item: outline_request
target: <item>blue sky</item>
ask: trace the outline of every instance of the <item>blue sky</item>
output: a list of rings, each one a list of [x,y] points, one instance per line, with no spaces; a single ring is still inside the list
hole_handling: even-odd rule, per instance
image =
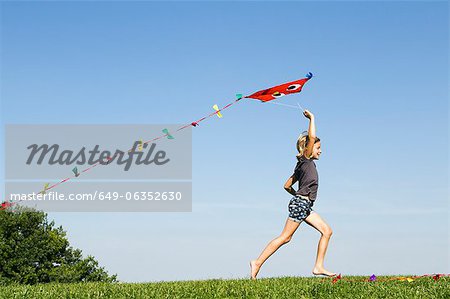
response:
[[[1,92],[3,124],[170,124],[191,122],[210,112],[213,104],[225,105],[234,99],[234,93],[249,94],[260,89],[300,78],[310,71],[316,75],[300,94],[282,98],[280,102],[292,105],[299,104],[315,113],[323,153],[317,162],[320,184],[315,209],[334,230],[325,262],[327,269],[349,275],[449,273],[448,102],[448,2],[326,2],[2,2]],[[125,282],[244,277],[248,275],[248,261],[257,257],[268,241],[280,234],[285,222],[290,195],[283,190],[283,185],[295,166],[295,140],[308,124],[299,110],[247,100],[225,110],[223,119],[212,118],[193,131],[193,213],[49,213],[50,218],[66,229],[72,245],[97,258],[101,264]],[[260,272],[260,277],[292,275],[309,276],[313,267],[319,233],[303,223],[291,242],[269,259]]]

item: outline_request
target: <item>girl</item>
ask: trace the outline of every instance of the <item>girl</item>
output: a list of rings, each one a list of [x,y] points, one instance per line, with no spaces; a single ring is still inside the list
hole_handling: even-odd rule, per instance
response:
[[[263,263],[279,248],[290,241],[293,235],[303,220],[309,225],[315,228],[321,233],[321,237],[319,241],[315,265],[312,272],[315,275],[335,276],[336,274],[325,269],[323,263],[329,240],[332,234],[332,230],[328,224],[312,209],[317,194],[318,184],[318,175],[315,164],[313,160],[318,160],[321,153],[321,145],[320,140],[316,135],[315,122],[314,115],[306,109],[303,114],[309,121],[308,135],[301,135],[297,141],[297,149],[299,153],[297,157],[298,162],[295,168],[293,175],[289,177],[284,186],[285,190],[294,196],[290,201],[288,206],[289,212],[289,216],[286,221],[285,226],[281,234],[269,243],[258,258],[250,262],[251,272],[251,278],[255,279]],[[296,192],[292,187],[298,180],[300,186]]]

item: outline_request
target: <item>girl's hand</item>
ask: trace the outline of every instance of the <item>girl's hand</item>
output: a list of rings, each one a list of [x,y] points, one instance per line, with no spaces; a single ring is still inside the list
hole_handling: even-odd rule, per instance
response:
[[[310,120],[314,118],[314,116],[310,111],[306,110],[303,112],[303,113],[306,118],[310,119]]]

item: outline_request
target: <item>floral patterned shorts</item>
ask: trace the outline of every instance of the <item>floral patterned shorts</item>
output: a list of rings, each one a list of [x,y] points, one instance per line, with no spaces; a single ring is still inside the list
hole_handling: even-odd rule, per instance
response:
[[[304,198],[297,195],[293,197],[290,201],[288,206],[289,214],[289,219],[296,222],[300,223],[306,219],[310,214],[312,212],[314,212],[312,208],[314,202],[309,200],[309,199]]]

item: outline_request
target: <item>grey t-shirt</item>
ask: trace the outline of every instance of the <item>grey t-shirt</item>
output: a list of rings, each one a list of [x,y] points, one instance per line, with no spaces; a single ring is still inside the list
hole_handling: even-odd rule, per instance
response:
[[[294,177],[298,180],[299,184],[299,188],[296,194],[299,195],[308,196],[311,201],[315,200],[317,196],[318,184],[318,174],[315,163],[312,159],[308,159],[303,156],[301,156],[294,170]]]

